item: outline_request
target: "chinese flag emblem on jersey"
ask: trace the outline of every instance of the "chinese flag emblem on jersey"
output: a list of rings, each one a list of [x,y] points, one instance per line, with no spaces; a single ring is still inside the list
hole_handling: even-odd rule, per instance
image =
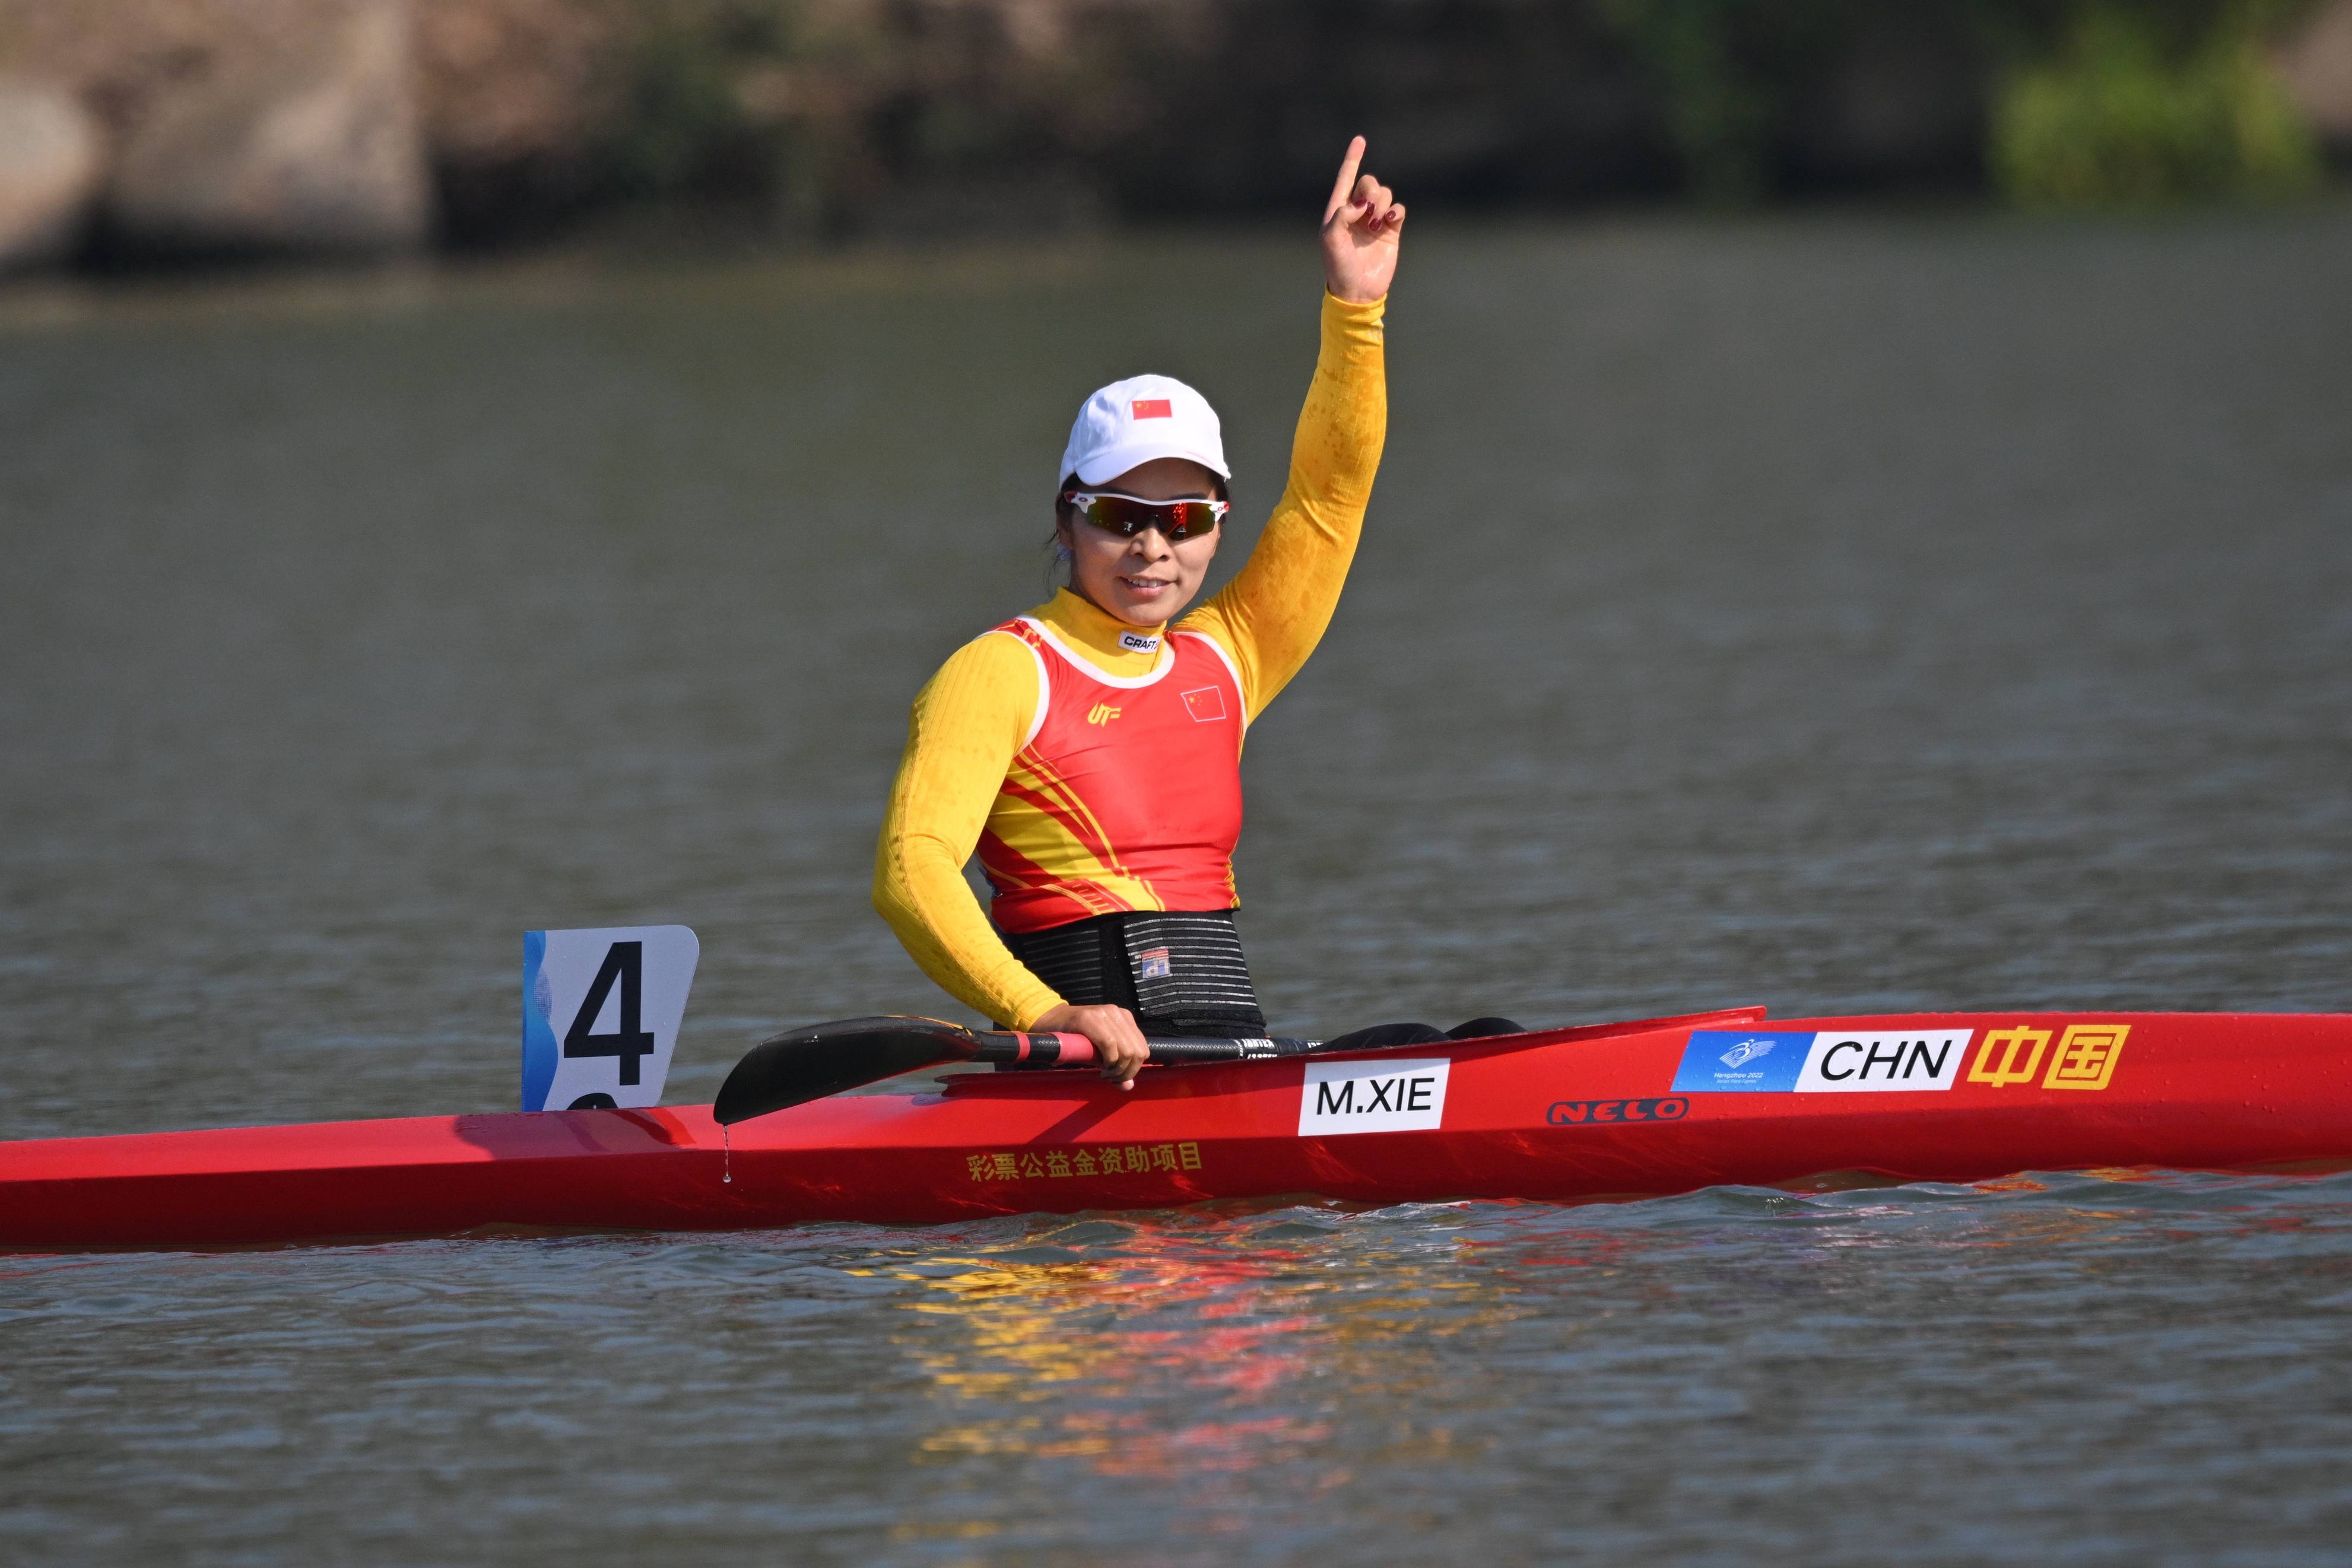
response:
[[[1212,721],[1223,719],[1226,716],[1221,689],[1214,686],[1182,692],[1181,696],[1194,721]]]

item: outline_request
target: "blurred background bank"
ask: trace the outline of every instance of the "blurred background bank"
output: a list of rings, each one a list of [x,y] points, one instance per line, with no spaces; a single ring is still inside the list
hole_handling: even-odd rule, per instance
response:
[[[592,229],[804,244],[1098,229],[1129,222],[1296,211],[1350,132],[1369,132],[1381,174],[1433,210],[1933,195],[2081,208],[2289,199],[2322,189],[2352,162],[2352,0],[1918,0],[1898,6],[1857,0],[0,0],[0,267],[112,271],[184,260],[525,247]]]

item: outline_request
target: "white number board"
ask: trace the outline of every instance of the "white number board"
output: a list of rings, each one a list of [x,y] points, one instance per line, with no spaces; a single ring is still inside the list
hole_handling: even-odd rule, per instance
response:
[[[671,925],[526,932],[523,984],[522,1110],[652,1107],[659,1103],[698,957],[698,941],[691,928]]]

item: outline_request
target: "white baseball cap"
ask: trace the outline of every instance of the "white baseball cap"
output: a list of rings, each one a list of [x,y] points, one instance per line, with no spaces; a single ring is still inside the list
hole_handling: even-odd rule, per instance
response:
[[[1168,376],[1144,375],[1116,382],[1097,390],[1085,402],[1072,428],[1055,482],[1074,475],[1081,484],[1099,484],[1148,461],[1166,458],[1184,458],[1203,465],[1226,480],[1232,477],[1223,454],[1219,419],[1204,397],[1187,384]]]

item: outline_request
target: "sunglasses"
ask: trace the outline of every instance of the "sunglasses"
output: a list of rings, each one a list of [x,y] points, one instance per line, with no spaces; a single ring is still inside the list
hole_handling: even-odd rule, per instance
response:
[[[1157,529],[1169,542],[1177,542],[1213,532],[1229,510],[1229,502],[1210,498],[1154,501],[1116,493],[1095,493],[1073,490],[1064,492],[1060,500],[1096,527],[1122,538],[1131,538],[1149,529]]]

